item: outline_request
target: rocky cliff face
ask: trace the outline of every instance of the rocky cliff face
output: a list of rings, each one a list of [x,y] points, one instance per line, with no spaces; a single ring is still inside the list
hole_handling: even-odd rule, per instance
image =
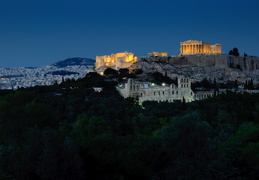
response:
[[[259,57],[248,56],[244,57],[238,57],[227,55],[189,55],[191,56],[159,57],[148,57],[140,59],[131,66],[132,69],[142,69],[145,74],[157,72],[164,74],[166,73],[168,77],[174,78],[180,75],[186,76],[196,81],[200,81],[205,78],[213,80],[214,78],[220,83],[225,83],[229,81],[234,81],[236,80],[241,83],[245,83],[245,81],[253,79],[255,85],[259,83]]]

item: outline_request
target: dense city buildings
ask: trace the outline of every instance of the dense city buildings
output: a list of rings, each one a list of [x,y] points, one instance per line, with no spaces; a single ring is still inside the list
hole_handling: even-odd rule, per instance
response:
[[[53,85],[54,83],[58,83],[62,82],[62,78],[63,80],[70,79],[74,79],[76,80],[83,77],[90,71],[92,71],[93,67],[94,66],[79,66],[81,65],[69,66],[61,68],[60,68],[56,66],[48,65],[50,66],[36,67],[38,68],[24,67],[1,68],[0,69],[0,89],[17,89],[23,87],[32,87],[38,85],[42,86],[49,85]]]

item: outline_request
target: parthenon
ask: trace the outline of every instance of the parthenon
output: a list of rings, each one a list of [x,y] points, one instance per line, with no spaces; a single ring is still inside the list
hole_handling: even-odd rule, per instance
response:
[[[180,42],[180,54],[187,54],[185,55],[192,54],[221,54],[221,44],[219,44],[211,45],[202,41],[192,40],[187,40],[189,41]]]

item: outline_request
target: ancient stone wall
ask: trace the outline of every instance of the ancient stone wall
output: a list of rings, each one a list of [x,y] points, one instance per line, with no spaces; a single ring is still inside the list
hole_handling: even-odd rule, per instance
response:
[[[254,70],[258,70],[259,68],[259,57],[250,56],[242,57],[238,57],[230,55],[184,55],[186,56],[182,56],[162,57],[153,57],[141,58],[142,61],[157,62],[164,63],[168,63],[175,66],[186,67],[192,66],[207,67],[218,67],[218,66],[234,68],[242,70],[249,70],[247,71]]]
[[[133,71],[133,69],[142,69],[144,73],[142,78],[146,78],[148,81],[149,77],[148,74],[156,72],[159,72],[165,75],[166,71],[167,76],[173,79],[179,75],[183,75],[192,79],[195,81],[200,81],[206,78],[212,80],[216,79],[220,83],[226,83],[229,81],[233,81],[237,80],[238,82],[243,83],[252,79],[254,83],[259,85],[259,57],[250,56],[242,57],[237,57],[229,55],[188,55],[183,56],[159,57],[150,57],[142,58],[131,66],[129,70]]]

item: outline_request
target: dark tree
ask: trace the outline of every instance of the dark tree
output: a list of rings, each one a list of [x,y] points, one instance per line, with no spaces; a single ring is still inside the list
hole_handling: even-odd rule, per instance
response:
[[[120,70],[119,68],[119,74],[123,76],[127,76],[129,73],[129,69],[125,68],[121,68]]]
[[[201,87],[208,89],[209,89],[213,88],[213,84],[209,81],[208,81],[206,77],[200,82]]]
[[[246,81],[244,85],[244,88],[247,89],[248,87],[248,82]]]
[[[106,70],[105,68],[104,75],[116,75],[119,73],[117,71],[111,68],[107,68]]]
[[[137,69],[132,72],[135,72],[135,74],[142,74],[143,72],[143,70],[141,69]]]
[[[186,103],[185,98],[183,96],[182,103]]]
[[[248,80],[247,89],[253,90],[254,88],[253,80],[252,78],[249,82]]]
[[[153,78],[154,78],[154,82],[158,84],[164,83],[168,84],[172,84],[173,82],[173,80],[169,77],[165,76],[161,73],[160,72],[156,72],[152,74]]]
[[[214,93],[214,98],[216,96],[219,90],[218,87],[217,83],[215,78],[214,77],[213,85],[214,89],[213,87]]]
[[[235,56],[239,56],[239,53],[237,48],[234,48],[233,51],[233,55]]]
[[[238,56],[239,56],[239,53],[237,48],[233,48],[233,49],[229,51],[229,55]]]

